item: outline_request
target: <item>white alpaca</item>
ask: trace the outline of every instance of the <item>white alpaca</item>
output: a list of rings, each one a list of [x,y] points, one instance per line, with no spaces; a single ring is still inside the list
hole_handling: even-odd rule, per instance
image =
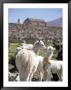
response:
[[[47,57],[50,61],[53,55],[53,53],[55,50],[56,49],[51,46],[48,46],[47,49]]]
[[[51,64],[46,68],[48,68],[47,71],[48,75],[47,73],[47,80],[50,81],[51,79],[52,73],[56,73],[58,75],[59,79],[59,81],[62,81],[63,74],[62,76],[63,70],[63,62],[62,61],[50,60]]]
[[[33,44],[29,44],[23,43],[20,45],[25,49],[31,50],[33,48]]]
[[[42,81],[42,79],[46,80],[46,76],[45,78],[46,75],[44,74],[47,74],[47,70],[45,70],[45,65],[43,65],[48,63],[46,61],[45,63],[45,58],[47,57],[43,57],[38,55],[37,58],[39,62],[38,67],[37,69],[40,75],[40,81]],[[52,52],[56,49],[51,46],[47,46],[49,47],[46,49],[50,50],[48,52],[48,56],[47,56],[50,60],[52,58],[53,54]]]
[[[33,50],[21,49],[16,56],[16,66],[19,72],[20,80],[21,81],[31,81],[32,78],[34,73],[36,70],[39,63],[38,59],[36,59],[37,57],[38,56],[34,53],[38,53],[38,49],[39,50],[43,48],[45,48],[45,46],[43,42],[41,41],[37,41],[36,43],[35,41],[34,47],[31,49]]]
[[[17,53],[22,49],[24,48],[21,46],[20,46],[16,48],[16,53]]]
[[[63,62],[62,61],[52,60],[51,59],[53,55],[53,53],[55,49],[56,48],[51,47],[53,46],[48,46],[47,49],[47,56],[46,57],[38,56],[37,57],[37,58],[39,62],[37,70],[39,71],[40,75],[40,79],[42,82],[42,79],[46,81],[46,80],[51,81],[52,75],[52,73],[56,73],[58,75],[60,82],[62,79],[62,70]]]
[[[39,62],[37,70],[38,73],[39,71],[40,77],[39,76],[41,82],[43,78],[46,80],[45,76],[44,78],[43,76],[45,75],[42,75],[47,73],[48,72],[44,69],[45,67],[44,62],[45,64],[45,59],[43,58],[47,58],[45,57],[43,57],[38,55],[37,58]],[[49,56],[46,57],[51,58],[53,55],[53,53],[52,52],[56,49],[51,46],[49,46],[48,49],[49,50],[48,55]]]
[[[21,46],[17,47],[16,49],[16,53],[22,49],[32,50],[33,46],[33,44],[30,44],[22,43]]]
[[[47,71],[47,80],[50,81],[52,76],[52,73],[56,73],[58,76],[60,81],[62,81],[62,77],[63,69],[63,61],[55,60],[51,60],[51,59],[53,55],[53,53],[55,49],[52,47],[51,49],[51,46],[47,48],[47,61],[46,59],[47,63],[46,67]],[[52,53],[49,53],[50,52]],[[48,64],[48,62],[49,62],[49,63]]]

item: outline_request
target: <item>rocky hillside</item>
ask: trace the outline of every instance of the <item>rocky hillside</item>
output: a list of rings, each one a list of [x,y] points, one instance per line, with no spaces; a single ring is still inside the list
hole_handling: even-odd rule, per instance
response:
[[[24,24],[12,23],[7,24],[9,25],[9,40],[13,42],[14,41],[28,39],[41,39],[50,40],[48,39],[53,40],[55,38],[62,40],[62,27],[58,26],[60,27],[49,25],[49,24],[48,22],[47,26],[36,26],[30,25],[23,23]]]

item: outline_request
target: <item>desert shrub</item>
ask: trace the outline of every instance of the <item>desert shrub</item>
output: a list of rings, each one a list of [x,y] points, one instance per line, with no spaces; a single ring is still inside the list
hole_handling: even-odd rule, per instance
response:
[[[10,68],[9,66],[9,70],[15,72],[13,71],[17,70],[15,63],[16,50],[16,47],[19,46],[20,43],[10,43],[9,51],[8,56],[9,60],[8,58],[8,62],[9,64],[14,66],[14,68],[10,69]]]

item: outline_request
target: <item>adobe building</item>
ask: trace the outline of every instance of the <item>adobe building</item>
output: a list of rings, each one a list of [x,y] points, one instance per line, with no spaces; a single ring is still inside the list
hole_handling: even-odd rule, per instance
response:
[[[24,22],[25,24],[31,26],[29,25],[36,26],[40,26],[43,27],[41,26],[46,27],[47,26],[47,22],[43,21],[45,20],[37,19],[27,18],[27,20],[26,18]]]

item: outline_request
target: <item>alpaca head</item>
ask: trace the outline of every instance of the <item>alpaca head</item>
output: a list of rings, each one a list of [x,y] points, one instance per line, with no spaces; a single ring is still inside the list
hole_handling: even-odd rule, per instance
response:
[[[48,59],[51,59],[55,50],[55,48],[51,46],[48,46],[47,49],[47,53]]]
[[[20,46],[16,48],[16,53],[18,53],[22,48],[23,50],[23,46]]]
[[[52,54],[55,50],[56,49],[52,46],[48,46],[47,48],[47,52],[52,52]]]
[[[34,43],[34,47],[38,49],[46,49],[46,47],[43,41],[42,40],[38,40]]]

